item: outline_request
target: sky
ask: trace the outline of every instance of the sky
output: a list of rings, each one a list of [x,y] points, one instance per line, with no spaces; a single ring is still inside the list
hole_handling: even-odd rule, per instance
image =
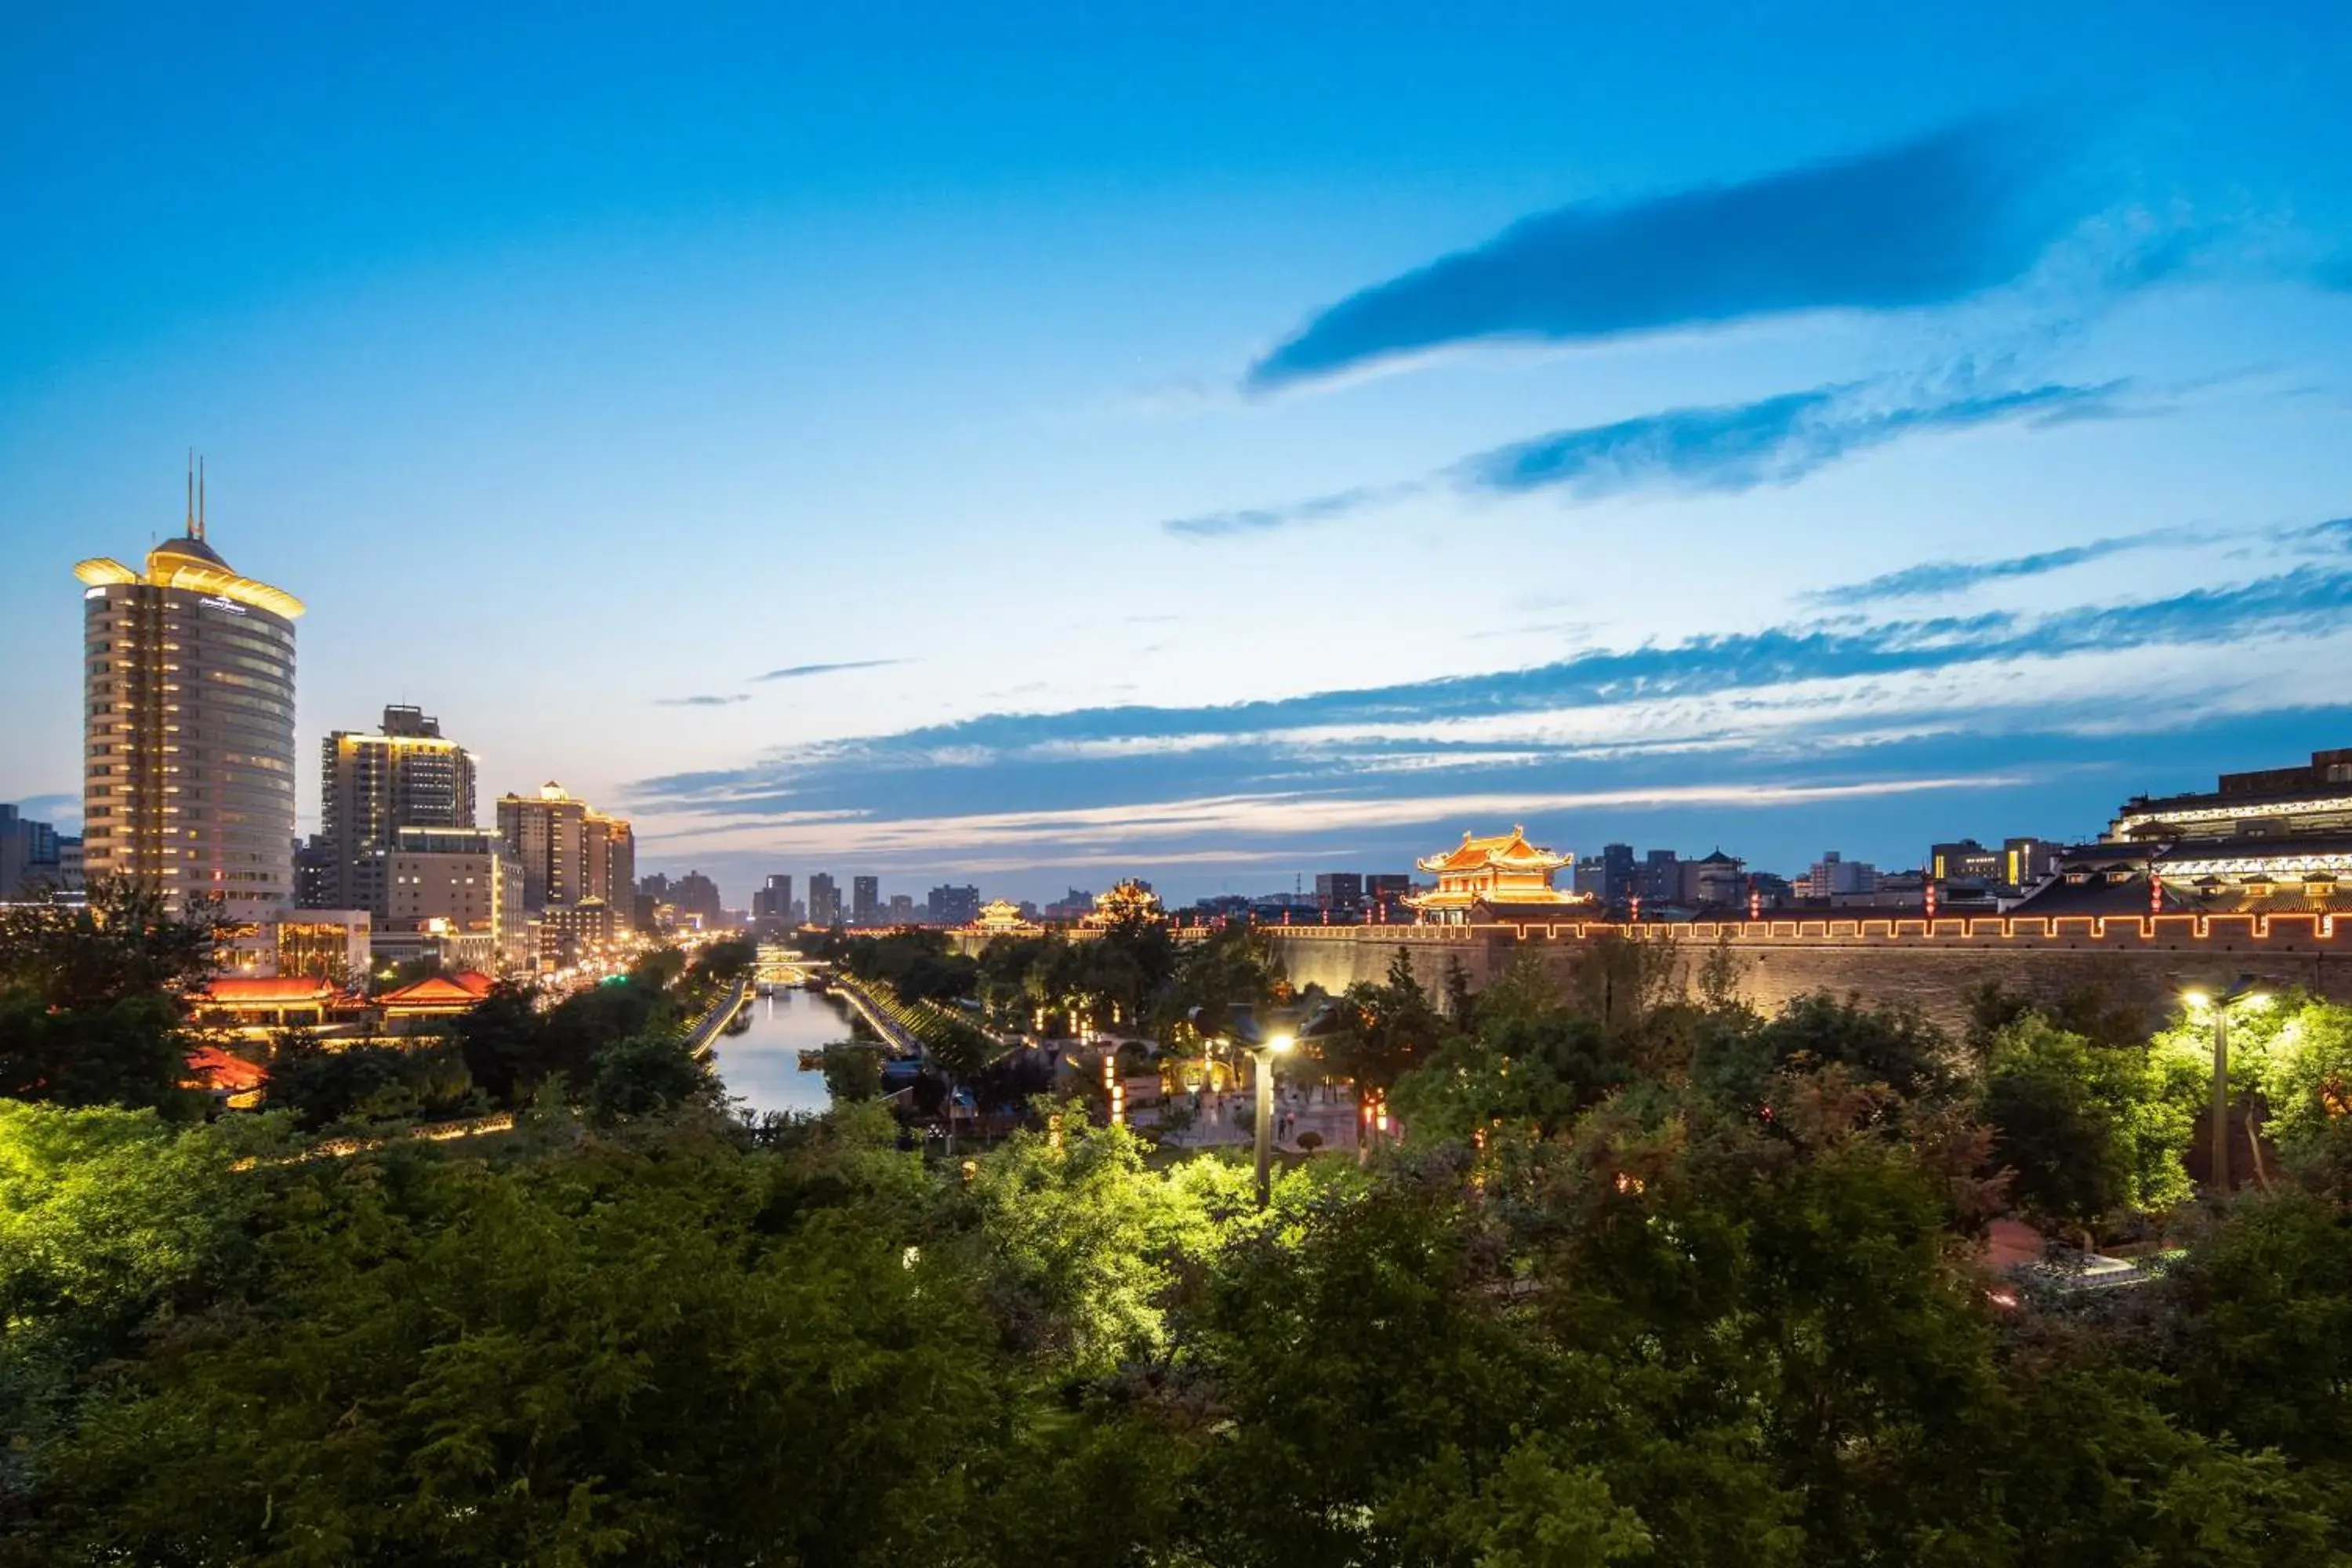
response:
[[[1516,823],[1564,854],[1620,840],[1796,872],[1826,849],[1902,868],[1947,837],[2094,837],[2119,803],[2352,742],[2352,11],[2339,5],[1991,4],[1965,7],[1343,5],[724,7],[49,7],[14,20],[0,98],[0,799],[78,823],[79,557],[132,558],[181,524],[185,451],[206,454],[212,542],[239,570],[298,593],[304,826],[315,825],[317,738],[414,701],[482,756],[487,796],[550,781],[637,822],[642,868],[709,871],[736,904],[766,872],[870,874],[918,897],[937,881],[1039,900],[1138,873],[1177,899],[1382,868]]]

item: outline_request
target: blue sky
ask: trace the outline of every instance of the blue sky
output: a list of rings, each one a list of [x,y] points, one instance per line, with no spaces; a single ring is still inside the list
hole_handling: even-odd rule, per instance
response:
[[[179,521],[182,452],[209,454],[214,540],[236,566],[300,593],[302,743],[415,700],[482,753],[494,792],[553,779],[637,818],[647,866],[712,869],[737,900],[760,871],[873,871],[913,892],[949,876],[1028,896],[1139,870],[1177,894],[1279,886],[1322,868],[1390,868],[1473,827],[1524,822],[1563,850],[1622,838],[1795,870],[1822,849],[1912,865],[1937,837],[2093,833],[2119,799],[2348,742],[2352,482],[2352,18],[2340,7],[2134,5],[1890,13],[1883,6],[1448,7],[858,7],[743,16],[676,5],[625,19],[570,10],[64,7],[18,20],[0,75],[0,793],[70,819],[76,782],[77,557],[134,554]]]

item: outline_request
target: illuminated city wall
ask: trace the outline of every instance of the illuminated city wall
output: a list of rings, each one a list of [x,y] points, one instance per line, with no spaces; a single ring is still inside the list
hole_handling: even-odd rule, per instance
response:
[[[2118,999],[2163,1006],[2176,980],[2214,985],[2248,973],[2352,1003],[2352,916],[2324,915],[2001,918],[1892,919],[1815,919],[1687,925],[1562,922],[1555,925],[1452,927],[1434,925],[1268,927],[1295,984],[1318,984],[1334,994],[1357,981],[1381,981],[1400,946],[1408,952],[1417,977],[1435,990],[1451,958],[1459,959],[1475,988],[1491,983],[1528,950],[1564,969],[1604,935],[1674,943],[1691,981],[1707,954],[1720,943],[1738,960],[1741,993],[1767,1012],[1795,997],[1823,991],[1885,1003],[1909,1003],[1948,1027],[1964,1024],[1967,992],[1990,979],[2014,990],[2050,996],[2079,985],[2098,984]]]

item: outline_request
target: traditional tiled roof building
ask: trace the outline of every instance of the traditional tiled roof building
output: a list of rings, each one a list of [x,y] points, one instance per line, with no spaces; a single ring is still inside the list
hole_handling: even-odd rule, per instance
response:
[[[1591,897],[1559,890],[1552,887],[1552,875],[1571,858],[1529,843],[1521,826],[1506,834],[1481,837],[1465,831],[1461,844],[1450,852],[1418,859],[1417,868],[1437,877],[1435,889],[1409,896],[1405,900],[1423,919],[1445,923],[1472,923],[1528,914],[1542,917],[1592,905]]]
[[[1043,927],[1024,918],[1019,906],[1008,900],[997,899],[981,907],[974,920],[961,929],[967,933],[982,938],[1034,936],[1042,933]]]
[[[1155,923],[1165,920],[1159,900],[1147,883],[1130,878],[1117,882],[1110,889],[1096,898],[1096,908],[1079,921],[1083,928],[1100,930],[1133,921]]]

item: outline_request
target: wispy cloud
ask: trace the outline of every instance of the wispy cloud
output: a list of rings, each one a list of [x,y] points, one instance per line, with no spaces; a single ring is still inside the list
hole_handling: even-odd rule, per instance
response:
[[[2063,420],[2115,417],[2127,412],[2121,381],[2092,385],[2052,384],[1978,390],[1973,373],[1963,373],[1957,389],[1893,380],[1831,384],[1736,405],[1676,408],[1599,426],[1559,430],[1472,455],[1425,479],[1350,489],[1295,503],[1171,520],[1161,525],[1171,534],[1197,539],[1231,537],[1328,520],[1445,483],[1466,491],[1509,495],[1551,490],[1580,500],[1645,489],[1736,492],[1770,483],[1790,484],[1848,457],[1909,437],[2005,423],[2053,424]]]
[[[889,667],[909,662],[899,658],[886,658],[839,662],[805,664],[773,669],[754,677],[753,680],[765,681],[803,679],[842,672]]]
[[[723,707],[750,700],[749,696],[744,694],[719,695],[698,694],[688,696],[655,699],[655,705],[667,707],[706,708]]]
[[[1900,599],[1931,597],[1956,594],[1989,582],[2037,576],[2126,553],[2207,543],[2223,535],[2183,528],[2165,528],[2099,539],[2074,545],[2006,558],[1977,562],[1943,561],[1922,563],[1859,582],[1822,590],[1809,595],[1811,602],[1825,605],[1852,606]]]
[[[1202,857],[1167,846],[1210,833],[1233,838],[1286,834],[1304,840],[1327,833],[1412,826],[1433,821],[1491,821],[1514,814],[1675,806],[1769,809],[1919,793],[2007,787],[2025,782],[2019,775],[1995,771],[1867,782],[1655,784],[1612,789],[1496,791],[1369,796],[1289,791],[1198,796],[1133,805],[964,814],[895,820],[873,818],[834,824],[807,823],[761,834],[761,844],[782,850],[823,853],[851,849],[872,856],[937,854],[948,850],[1024,850],[1026,864],[1092,864],[1140,855],[1176,864]]]
[[[1265,531],[1338,518],[1366,507],[1402,497],[1423,488],[1417,481],[1392,485],[1360,487],[1274,507],[1236,510],[1169,520],[1161,525],[1170,534],[1189,538],[1215,538]]]
[[[1266,781],[1297,771],[1339,790],[1360,789],[1366,764],[1407,756],[1494,763],[1496,747],[1531,746],[1535,756],[1687,747],[1765,722],[1831,735],[1861,723],[1873,731],[1969,704],[1968,692],[2029,667],[2040,672],[2013,691],[2029,707],[2055,689],[2054,668],[2113,669],[2111,662],[2168,650],[2187,691],[2204,682],[2217,646],[2241,652],[2289,637],[2336,636],[2352,605],[2352,566],[2313,563],[2252,580],[2135,601],[2082,605],[2032,616],[2006,610],[1969,616],[1810,622],[1627,649],[1596,649],[1532,668],[1219,706],[1094,708],[1055,713],[1002,713],[899,732],[793,749],[753,767],[646,781],[640,798],[664,810],[751,814],[874,809],[880,805],[1045,801],[1115,785],[1121,799],[1148,799],[1182,780]],[[2274,679],[2248,700],[2278,701],[2297,684]]]
[[[1853,385],[1827,386],[1742,405],[1672,410],[1601,426],[1563,430],[1476,455],[1457,466],[1456,476],[1467,487],[1504,493],[1559,489],[1583,499],[1654,487],[1726,491],[1794,481],[1843,458],[1910,436],[2068,413],[2077,417],[2112,409],[2121,384],[2091,386],[2048,384],[2016,390],[1912,402],[1886,402],[1876,389]]]
[[[1527,217],[1484,243],[1358,292],[1328,308],[1251,368],[1246,385],[1263,392],[1448,344],[1510,337],[1571,342],[1817,309],[1893,310],[1948,303],[2018,279],[2082,213],[2042,175],[2053,161],[2015,124],[1983,122],[1953,127],[1907,142],[1731,184],[1695,188],[1617,205],[1580,205]]]

